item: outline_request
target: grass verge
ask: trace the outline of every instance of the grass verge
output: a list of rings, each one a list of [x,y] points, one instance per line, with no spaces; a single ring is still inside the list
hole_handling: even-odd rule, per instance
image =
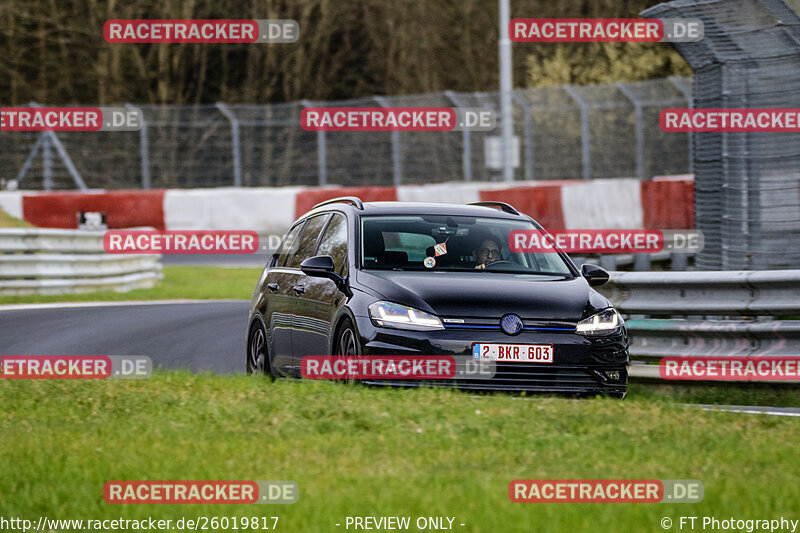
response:
[[[800,489],[797,480],[800,427],[796,419],[708,412],[683,406],[656,390],[635,390],[627,401],[598,398],[582,400],[502,395],[475,396],[448,390],[386,390],[315,382],[271,381],[244,377],[159,373],[142,381],[0,381],[0,491],[4,516],[82,519],[279,516],[279,532],[340,531],[347,516],[451,516],[461,531],[661,531],[661,517],[704,516],[751,518],[795,518]],[[117,479],[295,480],[300,486],[300,501],[289,506],[109,505],[103,501],[103,483]],[[701,479],[705,486],[705,501],[697,504],[512,504],[507,493],[509,481],[520,478],[618,478]]]
[[[4,296],[0,297],[0,304],[106,301],[189,299],[249,299],[262,269],[256,268],[232,268],[185,266],[165,266],[163,270],[164,278],[155,288],[138,289],[127,292],[103,291],[77,294]]]
[[[26,228],[33,227],[32,225],[24,221],[14,217],[9,214],[0,207],[0,228]]]

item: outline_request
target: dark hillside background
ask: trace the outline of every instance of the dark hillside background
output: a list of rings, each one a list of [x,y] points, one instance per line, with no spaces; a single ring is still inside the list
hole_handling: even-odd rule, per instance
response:
[[[138,1],[62,0],[2,0],[0,4],[0,104],[17,106],[33,100],[48,104],[108,104],[125,102],[179,104],[213,102],[274,103],[304,99],[329,100],[381,94],[394,95],[448,90],[485,92],[498,89],[498,14],[495,0],[142,0]],[[513,44],[516,87],[630,81],[692,73],[669,44]],[[296,19],[301,26],[300,40],[295,44],[211,45],[177,44],[151,45],[110,44],[103,41],[102,28],[106,19],[202,19],[209,18]],[[511,17],[637,17],[639,12],[655,3],[651,0],[511,0]]]

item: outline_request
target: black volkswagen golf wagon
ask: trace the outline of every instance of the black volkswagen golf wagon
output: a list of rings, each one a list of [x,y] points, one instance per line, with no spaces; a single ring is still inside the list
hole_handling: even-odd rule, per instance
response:
[[[505,203],[487,202],[465,205],[406,202],[363,202],[357,197],[343,197],[320,203],[294,223],[264,269],[254,289],[249,312],[246,363],[248,372],[299,377],[304,355],[360,356],[496,356],[496,373],[492,379],[428,381],[424,383],[469,389],[604,394],[624,398],[627,388],[628,338],[623,319],[608,300],[592,288],[609,280],[605,270],[585,263],[579,270],[566,254],[558,252],[517,252],[509,248],[509,234],[516,230],[544,230],[537,222]],[[504,361],[502,354],[517,346],[537,346],[544,362]],[[421,382],[390,383],[416,386]]]

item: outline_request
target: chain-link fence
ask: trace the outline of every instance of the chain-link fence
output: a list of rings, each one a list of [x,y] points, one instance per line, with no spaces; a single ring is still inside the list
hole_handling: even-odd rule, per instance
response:
[[[20,180],[18,187],[68,189],[84,184],[90,188],[167,188],[232,186],[335,185],[386,185],[431,183],[458,180],[500,180],[500,169],[487,168],[486,147],[489,138],[499,136],[499,127],[493,132],[392,132],[382,133],[308,132],[300,128],[300,111],[309,106],[364,107],[478,107],[499,110],[499,94],[446,92],[408,96],[378,97],[332,102],[301,102],[271,105],[238,105],[228,104],[180,106],[140,105],[146,124],[139,132],[60,133],[48,136],[30,133],[0,132],[0,180]],[[684,174],[690,170],[687,135],[661,132],[657,114],[665,107],[687,107],[692,79],[672,78],[633,83],[589,86],[564,86],[514,91],[514,126],[520,154],[515,180],[578,179]]]
[[[697,257],[698,268],[711,270],[785,268],[796,268],[800,261],[800,147],[798,133],[755,132],[695,133],[694,138],[696,225],[705,235],[705,248]],[[661,18],[698,18],[704,21],[705,39],[695,43],[675,43],[676,48],[694,69],[694,101],[697,108],[800,108],[800,16],[781,0],[710,0],[696,1],[678,0],[646,10],[642,16]]]

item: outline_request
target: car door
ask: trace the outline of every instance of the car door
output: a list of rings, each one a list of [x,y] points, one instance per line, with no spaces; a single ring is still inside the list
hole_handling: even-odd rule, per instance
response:
[[[322,330],[325,326],[319,322],[308,318],[314,315],[313,308],[315,304],[315,299],[313,295],[306,292],[309,286],[308,277],[299,269],[302,261],[313,255],[320,235],[330,214],[321,214],[308,219],[293,256],[287,263],[286,276],[286,282],[291,292],[291,324],[292,350],[291,371],[292,375],[300,376],[300,358],[307,353],[302,344],[304,337],[303,333],[307,331]]]
[[[299,365],[304,355],[330,355],[330,339],[333,319],[337,309],[344,296],[332,280],[325,278],[305,276],[303,282],[305,292],[298,297],[295,315],[295,319],[299,326],[293,329],[293,347]],[[330,255],[334,260],[336,272],[346,276],[347,272],[346,256],[347,252],[347,220],[342,214],[333,214],[323,232],[316,249],[312,255]]]
[[[305,222],[301,222],[290,229],[284,237],[273,265],[265,277],[260,292],[265,295],[265,306],[263,314],[268,330],[268,343],[269,351],[272,361],[272,368],[280,373],[287,374],[291,373],[292,359],[292,337],[291,332],[292,306],[294,298],[293,286],[295,273],[286,266],[297,249]]]

